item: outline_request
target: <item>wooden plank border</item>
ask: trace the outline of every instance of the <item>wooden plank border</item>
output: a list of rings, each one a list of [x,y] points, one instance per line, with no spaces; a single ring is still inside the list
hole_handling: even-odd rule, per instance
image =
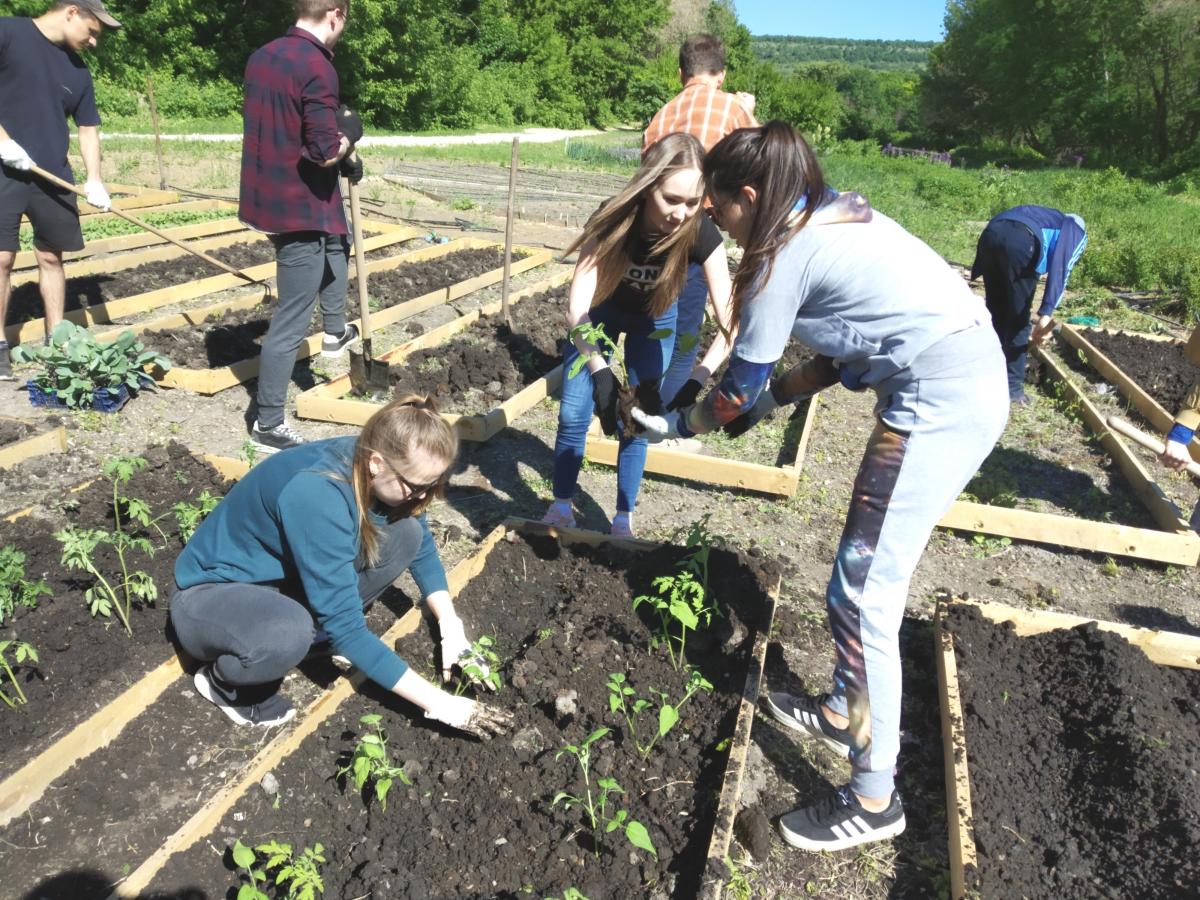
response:
[[[4,446],[0,450],[0,469],[9,469],[28,459],[43,455],[64,452],[67,448],[67,440],[66,429],[62,424],[54,428]],[[4,420],[37,425],[41,422],[4,417]]]
[[[1121,369],[1117,364],[1091,343],[1083,332],[1063,323],[1058,332],[1063,340],[1082,354],[1088,365],[1102,377],[1114,385],[1126,399],[1152,427],[1157,432],[1164,435],[1170,430],[1175,418],[1154,398]],[[1183,346],[1186,342],[1163,336],[1120,331],[1116,333],[1167,343],[1174,343]],[[1187,446],[1193,460],[1200,461],[1200,444],[1194,440]]]
[[[245,287],[261,299],[266,296],[266,285],[248,287],[245,281],[236,275],[227,273],[113,300],[83,309],[69,310],[63,318],[84,326],[118,323],[121,318],[140,314],[171,303],[180,303],[232,288]],[[45,333],[44,318],[39,318],[8,326],[4,331],[10,345],[43,337]],[[419,237],[421,233],[416,229],[403,229],[379,234],[364,241],[365,250],[370,251]],[[273,278],[276,264],[272,261],[248,268],[243,271],[251,277],[265,280]]]
[[[483,414],[469,416],[445,413],[442,418],[455,427],[462,439],[477,442],[487,441],[555,391],[561,383],[561,364],[544,377],[533,382],[498,406]],[[362,426],[379,408],[382,404],[348,396],[351,388],[349,376],[345,375],[303,393],[297,399],[297,416],[304,418]],[[399,363],[416,351],[437,345],[468,328],[482,317],[498,314],[502,302],[494,301],[389,351],[381,357],[390,363]],[[510,305],[570,281],[573,272],[565,271],[556,276],[525,288],[509,297]],[[527,260],[521,260],[511,266],[514,273],[521,271],[518,266]],[[548,255],[538,265],[549,260],[549,251],[543,251]]]
[[[938,666],[939,700],[942,724],[949,833],[951,900],[961,900],[977,887],[978,870],[974,833],[974,818],[970,789],[967,738],[958,683],[953,637],[942,628],[948,605],[939,603],[935,623],[935,654]],[[996,625],[1011,622],[1021,637],[1093,622],[1100,629],[1121,635],[1140,649],[1156,664],[1196,670],[1200,669],[1200,637],[1142,628],[1090,618],[1054,612],[1025,610],[998,603],[956,600],[976,606]]]
[[[132,196],[122,197],[112,200],[112,207],[125,211],[131,211],[180,202],[178,191],[142,188],[126,185],[108,185],[109,193],[132,193]],[[78,199],[79,218],[84,219],[98,215],[110,214],[92,205],[82,198]]]
[[[795,458],[789,463],[775,466],[664,448],[654,445],[648,446],[645,471],[703,483],[789,497],[793,496],[798,487],[801,470],[814,425],[819,404],[819,395],[813,395],[806,411]],[[616,466],[620,442],[601,436],[597,421],[593,420],[585,444],[585,458],[592,462]]]
[[[88,242],[83,250],[64,252],[63,259],[68,262],[90,257],[102,253],[117,253],[165,243],[163,239],[151,233],[137,232]],[[160,230],[180,240],[186,240],[247,229],[236,217],[217,218]],[[22,251],[17,254],[14,264],[14,273],[37,266],[36,256],[33,251]]]

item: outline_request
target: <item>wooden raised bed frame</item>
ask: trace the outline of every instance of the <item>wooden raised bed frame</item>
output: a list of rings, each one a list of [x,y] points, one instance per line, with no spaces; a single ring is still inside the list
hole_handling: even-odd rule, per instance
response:
[[[478,442],[487,441],[557,389],[561,381],[561,364],[550,372],[485,414],[465,416],[447,413],[442,416],[454,426],[462,439]],[[304,418],[358,425],[362,425],[380,408],[380,404],[347,396],[351,387],[348,374],[306,391],[297,397],[297,416]],[[434,346],[465,330],[484,316],[495,315],[501,311],[501,301],[495,301],[390,350],[381,357],[391,363],[399,363],[414,352]],[[509,297],[511,303],[515,303],[570,281],[572,272],[566,271],[551,278],[525,288]],[[531,257],[514,264],[512,272],[518,272],[517,266],[529,261]]]
[[[172,854],[184,850],[211,832],[242,794],[293,751],[331,715],[344,700],[363,686],[366,677],[357,671],[340,680],[298,712],[294,724],[281,729],[239,772],[233,774],[223,790],[208,799],[178,830],[115,887],[108,900],[135,897],[145,890]],[[78,761],[107,745],[140,713],[184,673],[179,660],[174,657],[138,681],[110,703],[0,784],[0,826],[27,811],[63,773]],[[739,706],[708,856],[709,863],[723,860],[728,853],[770,628],[779,584],[769,590],[772,607],[768,612],[768,625],[757,634]],[[617,538],[578,529],[556,529],[526,520],[508,519],[484,538],[475,552],[448,572],[449,590],[455,594],[484,569],[491,550],[513,530],[552,535],[567,544],[605,545],[612,542],[633,551],[654,549],[659,544],[630,538]],[[418,628],[422,613],[414,606],[384,633],[382,640],[389,645]],[[223,472],[235,478],[248,469],[241,461],[205,457]],[[703,886],[701,897],[717,900],[723,884],[709,881]]]
[[[43,455],[65,452],[67,445],[66,428],[62,425],[56,427],[4,446],[0,448],[0,469],[9,469],[28,459]],[[36,421],[8,417],[0,417],[8,421],[32,424],[40,424]]]
[[[64,314],[64,319],[86,326],[118,323],[121,318],[140,314],[171,303],[180,303],[232,288],[246,287],[260,300],[267,295],[268,285],[249,286],[241,277],[226,272],[205,278],[113,300],[83,309],[71,310]],[[369,226],[380,233],[364,241],[364,253],[421,236],[421,232],[415,228],[388,226],[379,228],[375,222],[368,222]],[[40,317],[23,323],[8,326],[5,330],[6,339],[12,344],[42,338],[45,333],[44,319]],[[274,278],[276,264],[272,261],[244,269],[244,273],[252,278],[266,280]]]
[[[977,856],[975,847],[966,740],[952,634],[942,627],[946,607],[939,604],[935,626],[935,657],[937,662],[949,833],[951,900],[963,900],[974,886],[977,876]],[[1068,629],[1094,620],[1100,629],[1118,634],[1140,649],[1156,664],[1200,670],[1200,638],[1053,612],[1023,610],[1002,604],[971,602],[996,624],[1012,622],[1019,636],[1038,634],[1057,629]]]

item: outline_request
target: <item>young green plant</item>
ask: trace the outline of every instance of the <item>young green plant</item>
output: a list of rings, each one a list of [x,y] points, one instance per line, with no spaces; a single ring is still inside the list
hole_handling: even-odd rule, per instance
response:
[[[607,360],[612,367],[615,362],[614,374],[622,384],[628,384],[627,369],[622,351],[606,332],[603,323],[592,323],[589,319],[572,328],[568,337],[573,341],[578,337],[587,345],[597,349],[586,354],[581,354],[573,363],[568,373],[568,377],[573,378],[577,376],[593,355],[597,352]],[[672,329],[658,329],[647,335],[647,340],[662,340],[671,335]]]
[[[12,617],[17,606],[23,606],[30,609],[36,608],[39,596],[52,594],[44,579],[33,581],[27,580],[25,576],[25,555],[14,546],[8,545],[0,549],[0,624]]]
[[[693,667],[690,671],[683,698],[676,704],[670,704],[668,693],[661,691],[651,691],[659,695],[660,701],[658,712],[657,730],[651,739],[643,743],[638,736],[637,720],[640,714],[654,705],[651,701],[638,697],[634,688],[629,685],[625,676],[621,673],[610,674],[608,683],[610,712],[621,713],[629,730],[632,742],[643,759],[647,758],[657,741],[668,733],[679,721],[681,707],[699,691],[712,692],[714,686]]]
[[[36,649],[28,643],[16,640],[2,640],[0,644],[0,664],[15,693],[15,697],[10,697],[4,690],[0,689],[0,699],[11,708],[27,704],[27,699],[14,672],[13,665],[19,666],[27,661],[37,663],[39,659]],[[11,648],[13,656],[13,663],[9,662],[8,653]]]
[[[460,677],[455,687],[455,695],[461,695],[470,685],[484,683],[490,684],[497,692],[501,689],[503,681],[499,671],[502,664],[501,657],[492,649],[496,643],[493,638],[487,635],[482,635],[472,643],[469,653],[464,653],[459,662]]]
[[[633,610],[644,604],[654,610],[659,619],[659,631],[651,637],[651,649],[666,645],[673,666],[678,670],[684,665],[687,634],[689,630],[694,630],[702,623],[706,626],[710,624],[714,609],[708,603],[703,583],[690,571],[684,569],[672,575],[658,576],[651,581],[658,594],[640,595],[633,600]],[[673,625],[678,625],[679,634],[676,638],[672,632]]]
[[[251,848],[237,840],[231,849],[232,860],[250,881],[241,885],[236,896],[237,900],[271,900],[258,885],[266,885],[269,871],[276,870],[274,885],[284,887],[286,900],[314,900],[318,894],[324,895],[324,884],[320,872],[321,865],[326,862],[323,845],[319,842],[310,848],[306,848],[298,856],[293,854],[292,845],[271,841]]]
[[[411,786],[412,782],[402,768],[391,764],[386,748],[387,740],[386,734],[381,726],[382,716],[378,714],[368,714],[360,717],[360,723],[368,728],[373,728],[375,732],[362,734],[346,766],[337,770],[338,777],[350,775],[357,790],[361,791],[369,781],[373,784],[375,797],[380,803],[382,810],[386,811],[386,797],[395,781]]]
[[[196,499],[194,504],[183,501],[178,502],[172,509],[178,525],[180,541],[186,544],[203,520],[220,503],[220,498],[214,496],[206,489]]]

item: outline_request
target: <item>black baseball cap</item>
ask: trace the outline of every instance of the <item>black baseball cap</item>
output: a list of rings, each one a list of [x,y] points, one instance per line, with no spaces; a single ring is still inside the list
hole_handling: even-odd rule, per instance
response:
[[[111,28],[122,28],[121,23],[109,14],[102,0],[73,0],[78,7],[87,11],[93,15],[103,24]]]

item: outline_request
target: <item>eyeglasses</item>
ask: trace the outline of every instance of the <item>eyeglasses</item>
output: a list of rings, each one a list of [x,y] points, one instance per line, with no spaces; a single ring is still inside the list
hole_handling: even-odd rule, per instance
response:
[[[391,462],[385,459],[384,462],[397,480],[405,487],[408,492],[410,497],[419,497],[425,495],[439,487],[444,481],[444,474],[428,484],[415,484],[404,477],[395,467]]]
[[[722,221],[724,208],[730,204],[736,201],[736,196],[730,197],[723,201],[719,200],[715,194],[712,197],[712,205],[708,207],[707,212],[709,216],[716,224],[721,225]]]

